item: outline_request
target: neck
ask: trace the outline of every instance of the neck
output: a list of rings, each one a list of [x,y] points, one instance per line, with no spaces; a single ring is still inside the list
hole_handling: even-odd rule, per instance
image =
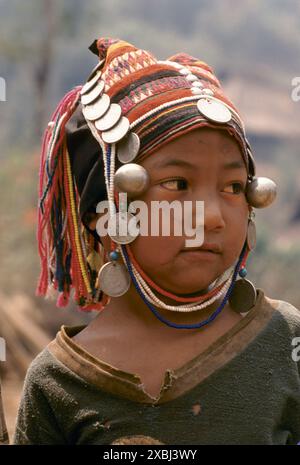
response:
[[[136,290],[132,283],[127,293],[120,297],[111,299],[111,301],[100,315],[99,324],[101,324],[103,319],[110,320],[115,327],[117,321],[119,325],[125,325],[126,327],[139,328],[148,332],[151,331],[162,334],[172,332],[178,334],[178,330],[167,325],[160,321],[151,311],[142,299]],[[218,307],[222,301],[222,297],[204,309],[190,312],[177,312],[159,308],[155,306],[160,315],[174,323],[181,324],[195,324],[207,319]],[[159,295],[161,300],[167,304],[177,305],[170,299]],[[228,301],[223,310],[217,318],[220,319],[221,315],[231,310]],[[199,331],[199,329],[181,329],[182,332],[192,332]],[[207,325],[212,326],[215,320]]]

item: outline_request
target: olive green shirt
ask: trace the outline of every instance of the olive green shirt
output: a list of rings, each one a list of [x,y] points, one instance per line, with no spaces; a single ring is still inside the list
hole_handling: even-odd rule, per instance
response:
[[[35,358],[27,372],[17,420],[14,444],[109,444],[127,437],[143,436],[151,440],[170,445],[235,444],[295,444],[300,441],[300,362],[292,355],[294,338],[300,337],[300,312],[289,303],[269,298],[259,288],[256,304],[239,322],[201,353],[179,369],[166,371],[160,393],[155,399],[146,392],[138,376],[118,369],[94,357],[77,344],[71,338],[84,327],[62,327],[55,339]]]

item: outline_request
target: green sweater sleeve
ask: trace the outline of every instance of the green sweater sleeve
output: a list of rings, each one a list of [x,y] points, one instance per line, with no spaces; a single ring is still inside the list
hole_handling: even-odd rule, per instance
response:
[[[42,390],[40,380],[42,373],[38,368],[35,360],[30,366],[27,372],[24,383],[22,395],[17,417],[16,426],[13,443],[17,445],[40,444],[66,444],[65,440],[59,428],[54,414],[49,403]]]

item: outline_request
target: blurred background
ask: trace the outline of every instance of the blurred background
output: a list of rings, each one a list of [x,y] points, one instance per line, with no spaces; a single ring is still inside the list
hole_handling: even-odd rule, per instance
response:
[[[6,339],[7,361],[0,364],[5,413],[11,438],[13,432],[17,408],[26,370],[31,360],[55,335],[62,324],[86,324],[94,314],[84,314],[71,305],[65,309],[57,309],[54,302],[35,297],[35,290],[39,274],[39,260],[36,241],[36,217],[39,152],[42,132],[58,102],[69,89],[84,82],[97,61],[87,47],[99,36],[119,37],[151,51],[161,60],[180,51],[196,56],[212,66],[229,96],[241,111],[258,166],[258,175],[270,176],[278,185],[278,199],[272,206],[262,211],[256,210],[258,243],[248,262],[249,278],[270,297],[288,301],[300,309],[299,265],[300,261],[300,103],[292,100],[292,79],[300,75],[300,2],[296,0],[185,0],[85,0],[0,0],[0,77],[6,81],[6,100],[0,97],[0,232],[0,335]]]

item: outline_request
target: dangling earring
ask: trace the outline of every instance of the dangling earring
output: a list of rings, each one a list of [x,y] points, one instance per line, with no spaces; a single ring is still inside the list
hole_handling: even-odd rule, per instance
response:
[[[247,275],[247,270],[243,263],[239,271],[239,275],[241,279],[236,280],[234,286],[233,290],[229,298],[229,301],[232,308],[236,313],[247,313],[255,304],[257,296],[256,289],[253,283],[249,280],[245,279]],[[250,251],[254,249],[256,244],[256,229],[255,224],[252,218],[255,218],[255,214],[252,210],[249,217],[247,235],[246,239],[248,250]]]
[[[118,262],[120,255],[118,250],[112,247],[109,256],[109,261],[102,266],[99,271],[97,282],[97,287],[103,291],[107,295],[111,297],[118,297],[124,295],[129,289],[131,280],[128,272],[124,265]]]

